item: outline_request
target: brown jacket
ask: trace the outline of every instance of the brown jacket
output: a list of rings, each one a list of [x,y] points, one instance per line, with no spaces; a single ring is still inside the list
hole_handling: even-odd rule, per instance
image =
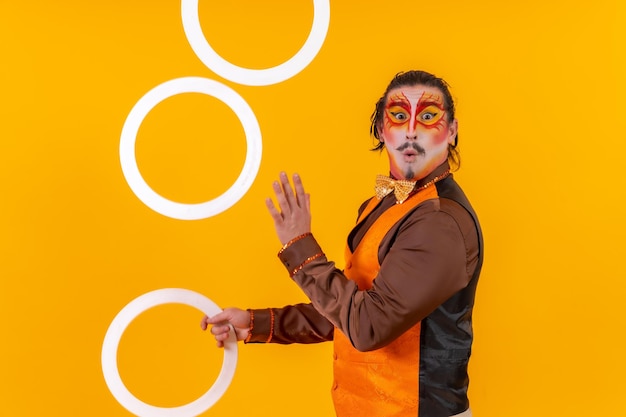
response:
[[[471,320],[474,297],[483,255],[481,231],[475,213],[453,178],[450,176],[436,183],[438,198],[423,202],[392,227],[383,239],[378,249],[380,268],[371,288],[363,291],[322,254],[322,250],[312,235],[295,242],[280,253],[280,259],[290,272],[298,270],[292,277],[312,302],[276,309],[254,310],[254,326],[250,342],[296,343],[313,343],[332,340],[334,327],[338,328],[358,351],[371,351],[387,345],[421,321],[420,382],[420,417],[446,417],[468,409],[467,388],[468,384],[467,369],[473,336]],[[392,194],[381,200],[375,209],[348,236],[349,249],[354,250],[375,220],[396,202]],[[444,163],[415,186],[424,184],[447,170],[448,166]]]

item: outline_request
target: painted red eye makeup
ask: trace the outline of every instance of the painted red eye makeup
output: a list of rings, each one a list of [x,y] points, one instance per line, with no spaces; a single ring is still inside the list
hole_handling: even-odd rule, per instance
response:
[[[399,106],[391,106],[385,110],[386,119],[390,122],[394,124],[400,124],[404,123],[409,120],[410,116],[410,112]]]
[[[427,126],[431,126],[441,121],[445,111],[436,105],[428,105],[419,112],[416,117],[418,122],[422,124]]]

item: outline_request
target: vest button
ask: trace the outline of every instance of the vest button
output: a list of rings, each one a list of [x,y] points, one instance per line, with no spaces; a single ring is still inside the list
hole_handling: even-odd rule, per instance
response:
[[[350,269],[352,265],[351,261],[348,261],[346,264],[346,269]]]
[[[336,360],[337,360],[338,357],[336,353],[333,353],[333,359]]]
[[[338,387],[338,385],[336,381],[334,381],[332,386],[332,390],[336,390]]]

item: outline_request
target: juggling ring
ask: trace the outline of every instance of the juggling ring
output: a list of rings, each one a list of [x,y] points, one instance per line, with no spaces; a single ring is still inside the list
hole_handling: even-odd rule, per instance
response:
[[[220,373],[211,388],[199,398],[182,406],[165,408],[153,406],[138,399],[128,390],[121,379],[117,365],[117,350],[122,335],[130,323],[141,313],[155,306],[173,303],[184,304],[197,308],[208,316],[212,316],[222,311],[213,301],[201,294],[187,289],[166,288],[149,292],[138,297],[125,306],[117,315],[110,325],[105,336],[102,348],[101,361],[105,381],[109,389],[118,402],[129,411],[139,417],[195,417],[206,411],[218,401],[227,389],[233,378],[237,360],[237,347],[236,336],[232,329],[224,347],[224,359]]]

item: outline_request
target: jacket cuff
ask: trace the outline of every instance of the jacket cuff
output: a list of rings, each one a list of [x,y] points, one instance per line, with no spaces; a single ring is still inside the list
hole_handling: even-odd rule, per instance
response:
[[[274,326],[274,311],[270,308],[266,309],[249,309],[251,321],[251,323],[248,337],[245,339],[245,343],[270,343],[273,336]]]
[[[292,276],[308,263],[315,259],[324,256],[321,248],[313,236],[309,233],[293,240],[282,248],[278,254],[279,258],[291,276]]]

